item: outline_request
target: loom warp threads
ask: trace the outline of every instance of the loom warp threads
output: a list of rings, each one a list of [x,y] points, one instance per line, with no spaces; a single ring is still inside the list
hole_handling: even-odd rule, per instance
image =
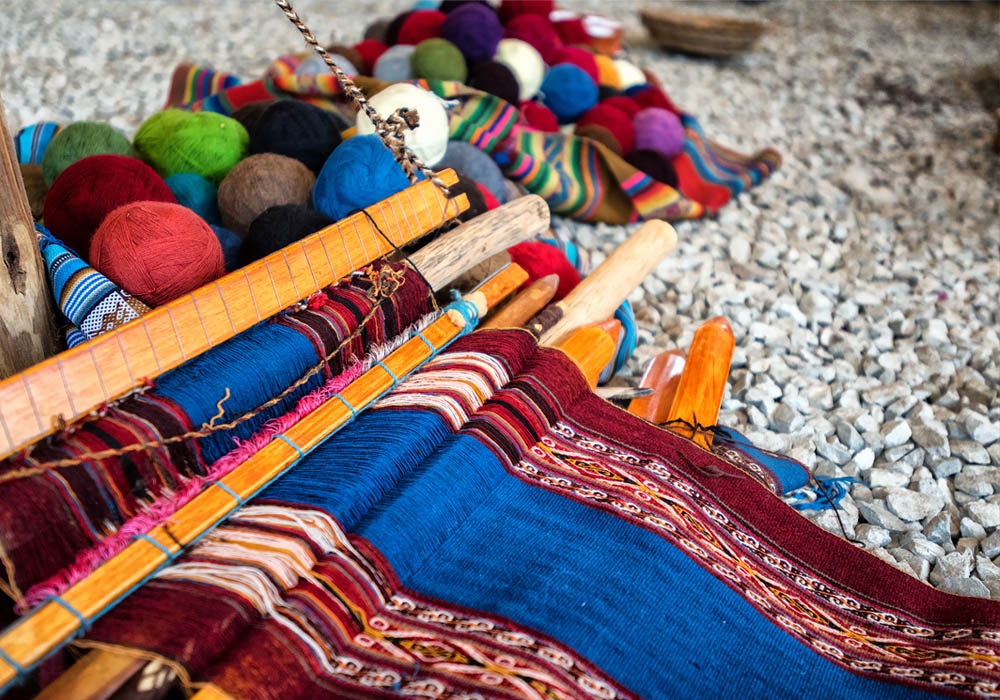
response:
[[[332,224],[333,220],[322,213],[305,206],[294,204],[284,204],[270,207],[255,218],[251,224],[240,249],[240,262],[244,265],[263,257]]]

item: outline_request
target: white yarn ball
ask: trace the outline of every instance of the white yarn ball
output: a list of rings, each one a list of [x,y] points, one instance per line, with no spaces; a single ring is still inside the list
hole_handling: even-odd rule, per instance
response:
[[[620,89],[624,91],[631,87],[638,85],[644,85],[649,82],[642,70],[629,61],[622,59],[616,59],[614,64],[618,72],[620,83]]]
[[[523,102],[530,99],[536,95],[542,84],[546,73],[546,65],[542,57],[536,49],[525,41],[509,38],[500,41],[498,45],[494,60],[508,67],[514,75],[519,85],[519,100]]]
[[[369,104],[385,119],[401,107],[405,107],[416,110],[419,116],[419,126],[413,130],[407,129],[403,131],[406,145],[425,165],[434,166],[443,158],[446,152],[449,138],[449,120],[447,112],[441,101],[435,94],[411,84],[398,83],[388,87],[369,99]],[[358,135],[366,135],[374,133],[374,124],[363,111],[358,111],[357,130]]]

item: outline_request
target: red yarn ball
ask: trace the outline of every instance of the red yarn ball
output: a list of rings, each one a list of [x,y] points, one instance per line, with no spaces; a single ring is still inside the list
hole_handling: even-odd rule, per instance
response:
[[[554,0],[502,0],[498,10],[499,17],[504,24],[518,16],[526,14],[533,14],[542,16],[547,18],[551,12],[555,9],[555,4]]]
[[[361,57],[363,65],[356,67],[366,75],[371,75],[376,61],[388,48],[385,43],[376,39],[366,39],[354,45],[354,49]]]
[[[418,10],[409,15],[400,27],[396,43],[403,44],[416,45],[427,39],[440,37],[442,27],[447,17],[445,13],[435,10]]]
[[[223,253],[217,237],[210,226],[191,210],[178,204],[159,202],[134,202],[115,209],[102,222],[91,243],[91,263],[96,269],[135,297],[152,307],[167,303],[225,274]]]
[[[546,16],[531,14],[523,14],[517,16],[506,25],[505,37],[519,39],[533,46],[539,53],[547,65],[553,65],[560,50],[564,45],[558,34],[553,28]]]
[[[567,10],[558,10],[550,14],[549,18],[555,31],[558,33],[564,44],[576,44],[587,45],[590,39],[582,19],[577,13]]]
[[[564,254],[557,247],[538,241],[527,241],[518,244],[508,249],[512,262],[516,263],[528,273],[528,280],[525,285],[529,284],[549,274],[558,274],[559,282],[553,301],[559,301],[581,282],[580,274]]]
[[[556,55],[553,65],[564,63],[569,63],[577,66],[584,70],[593,80],[595,84],[600,84],[598,66],[593,54],[589,50],[574,46],[563,46]]]
[[[520,104],[520,114],[522,121],[531,127],[539,131],[553,133],[559,132],[560,128],[556,115],[542,103],[534,101],[526,101]]]
[[[663,91],[653,86],[647,86],[642,89],[629,95],[640,107],[645,108],[653,107],[665,109],[679,115],[680,111],[666,95]]]
[[[614,137],[620,146],[621,155],[626,155],[634,149],[636,135],[632,120],[627,113],[611,105],[600,103],[583,114],[576,122],[578,128],[590,124],[598,125],[607,129]]]
[[[614,107],[625,113],[631,118],[643,109],[635,100],[625,95],[615,95],[602,99],[599,103]]]
[[[476,186],[482,195],[487,211],[495,209],[501,206],[499,202],[489,189],[485,187],[482,183],[476,182]]]
[[[137,159],[125,156],[107,154],[89,156],[74,163],[61,172],[54,181],[45,198],[43,216],[47,228],[85,260],[89,260],[89,250],[92,237],[106,216],[122,205],[138,201],[154,201],[176,203],[176,198],[163,179],[148,165]]]

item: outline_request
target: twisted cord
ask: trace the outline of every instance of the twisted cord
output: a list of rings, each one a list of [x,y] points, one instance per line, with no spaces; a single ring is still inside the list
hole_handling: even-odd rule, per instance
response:
[[[419,124],[419,114],[414,109],[402,108],[384,118],[371,106],[366,97],[349,76],[338,67],[330,55],[299,16],[288,0],[275,0],[275,3],[293,25],[302,35],[307,45],[319,55],[334,74],[347,97],[368,116],[375,128],[375,132],[400,164],[411,183],[417,182],[417,172],[422,173],[448,196],[449,192],[448,188],[435,172],[421,162],[411,150],[407,148],[403,137],[404,129],[415,129]]]

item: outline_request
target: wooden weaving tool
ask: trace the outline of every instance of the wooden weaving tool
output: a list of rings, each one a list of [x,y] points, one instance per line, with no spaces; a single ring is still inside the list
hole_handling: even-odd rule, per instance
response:
[[[631,401],[628,407],[630,413],[657,424],[666,422],[685,363],[685,357],[682,351],[675,349],[663,352],[652,359],[645,369],[639,384],[639,388],[650,388],[654,391],[650,395],[636,398]]]
[[[480,327],[484,329],[497,328],[514,328],[519,327],[528,321],[551,301],[557,290],[559,282],[558,274],[549,274],[535,281],[489,317]]]
[[[425,180],[367,209],[370,219],[363,213],[356,214],[192,292],[90,342],[61,353],[0,382],[0,458],[6,457],[98,408],[144,385],[147,380],[174,368],[381,257],[431,231],[469,207],[465,194],[449,200],[434,183]],[[457,183],[457,176],[450,170],[439,175],[447,185]]]

